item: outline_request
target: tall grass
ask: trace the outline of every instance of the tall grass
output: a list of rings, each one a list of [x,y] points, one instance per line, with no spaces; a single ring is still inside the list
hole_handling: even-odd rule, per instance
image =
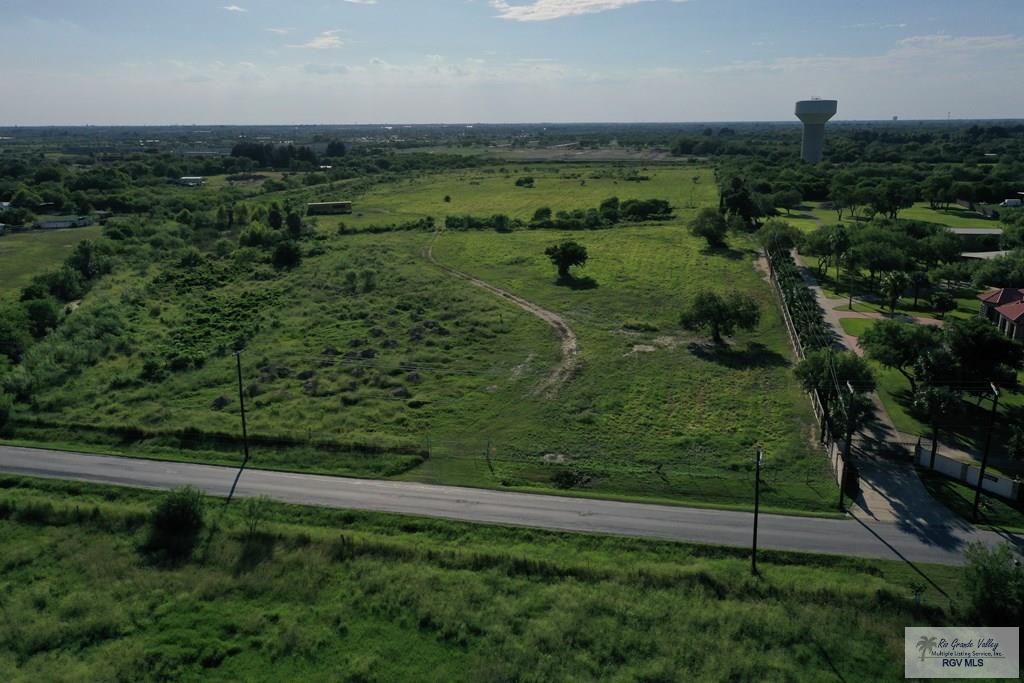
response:
[[[946,622],[951,605],[931,594],[917,607],[912,597],[913,575],[899,564],[765,552],[760,579],[750,577],[746,558],[739,551],[643,540],[582,536],[266,503],[260,533],[250,534],[244,506],[209,507],[215,531],[190,563],[158,568],[141,560],[145,515],[163,494],[81,484],[6,478],[0,489],[0,581],[9,587],[0,605],[0,678],[13,681],[66,679],[70,673],[85,680],[288,680],[295,679],[386,680],[826,680],[888,680],[901,676],[903,625]],[[955,572],[924,566],[941,584],[955,583]]]

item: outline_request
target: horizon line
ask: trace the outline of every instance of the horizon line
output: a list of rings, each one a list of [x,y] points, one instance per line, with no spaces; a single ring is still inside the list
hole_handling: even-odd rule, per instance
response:
[[[38,124],[0,123],[0,129],[19,128],[87,128],[91,127],[118,128],[171,127],[186,128],[209,127],[219,128],[230,127],[342,127],[401,126],[405,127],[432,126],[472,127],[479,126],[530,126],[605,125],[695,125],[718,124],[786,124],[801,125],[794,115],[794,119],[704,120],[678,121],[541,121],[457,122],[395,122],[391,121],[335,123],[203,123],[56,123]],[[1024,117],[979,116],[954,118],[932,118],[832,119],[828,124],[885,123],[907,123],[911,122],[928,123],[986,121],[1024,122]]]

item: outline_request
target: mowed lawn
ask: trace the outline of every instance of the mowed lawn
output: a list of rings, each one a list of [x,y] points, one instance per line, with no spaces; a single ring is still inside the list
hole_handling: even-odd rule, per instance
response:
[[[646,540],[579,535],[268,503],[250,536],[238,499],[227,508],[220,499],[207,501],[206,520],[217,527],[203,531],[193,559],[171,566],[154,564],[144,551],[148,514],[164,494],[84,484],[8,478],[0,481],[0,580],[5,589],[0,611],[0,679],[14,683],[45,681],[637,681],[889,681],[902,676],[903,628],[912,625],[940,625],[956,620],[960,568],[761,551],[758,578],[750,577],[747,551]],[[912,592],[918,582],[926,588],[921,606],[915,606]]]
[[[337,217],[319,217],[318,222],[322,229],[333,230],[341,221],[351,228],[401,223],[431,216],[443,224],[445,216],[470,214],[477,216],[504,215],[528,221],[539,207],[548,207],[554,211],[595,208],[606,198],[617,196],[620,200],[657,198],[669,200],[678,210],[694,206],[716,192],[713,174],[710,169],[678,164],[651,165],[619,164],[509,164],[500,166],[420,174],[374,185],[350,198],[354,200],[354,214]],[[532,176],[535,187],[516,187],[516,180]],[[345,195],[344,189],[330,191],[336,195]]]
[[[81,241],[98,237],[101,230],[100,226],[91,226],[83,228],[47,231],[34,231],[22,233],[14,233],[0,236],[0,298],[12,297],[35,276],[56,268],[71,254],[73,248]]]
[[[952,228],[996,228],[1001,227],[999,222],[955,205],[947,209],[934,209],[926,202],[917,202],[911,207],[899,211],[899,219],[927,222]],[[812,230],[817,226],[817,222],[828,225],[844,222],[848,223],[853,222],[846,211],[842,222],[838,220],[836,211],[819,207],[814,203],[809,203],[789,216],[780,208],[783,218],[793,219],[793,223],[805,230]],[[863,216],[863,210],[859,208],[857,221],[867,220]]]

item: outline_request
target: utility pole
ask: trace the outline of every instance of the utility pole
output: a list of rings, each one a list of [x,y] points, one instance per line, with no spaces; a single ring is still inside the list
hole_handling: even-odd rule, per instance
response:
[[[839,499],[838,508],[841,513],[844,509],[844,489],[847,479],[847,472],[849,465],[851,450],[853,427],[853,402],[855,393],[851,383],[847,381],[846,386],[850,394],[849,400],[846,405],[846,437],[841,461],[842,465],[842,472],[839,483]]]
[[[988,432],[978,479],[973,506],[972,521],[977,523],[984,478],[991,445],[1000,394],[994,383],[990,383],[990,387],[993,393],[993,403],[990,415]]]
[[[759,511],[760,483],[760,473],[764,455],[764,448],[758,445],[757,449],[755,471],[755,503],[753,533],[751,567],[752,575],[758,576],[757,563],[757,542]]]
[[[241,350],[235,352],[236,354],[236,361],[238,389],[240,404],[240,412],[244,453],[244,458],[231,487],[227,500],[228,504],[232,499],[236,488],[241,475],[249,459],[249,450],[247,438],[247,431],[241,367]]]
[[[245,410],[244,395],[242,379],[241,360],[241,351],[236,351],[236,360],[238,387],[240,406],[241,425],[242,431],[244,453],[243,468],[247,463],[250,458],[247,437],[247,430]]]

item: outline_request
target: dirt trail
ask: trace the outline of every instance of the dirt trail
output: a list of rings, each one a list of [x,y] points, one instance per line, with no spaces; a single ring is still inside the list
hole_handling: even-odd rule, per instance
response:
[[[556,331],[561,340],[561,360],[538,387],[539,392],[553,393],[558,387],[572,376],[579,362],[577,336],[561,316],[508,291],[490,284],[478,278],[440,263],[433,255],[433,244],[437,237],[436,233],[434,238],[423,250],[423,256],[433,264],[452,276],[466,281],[510,302],[546,322]]]

